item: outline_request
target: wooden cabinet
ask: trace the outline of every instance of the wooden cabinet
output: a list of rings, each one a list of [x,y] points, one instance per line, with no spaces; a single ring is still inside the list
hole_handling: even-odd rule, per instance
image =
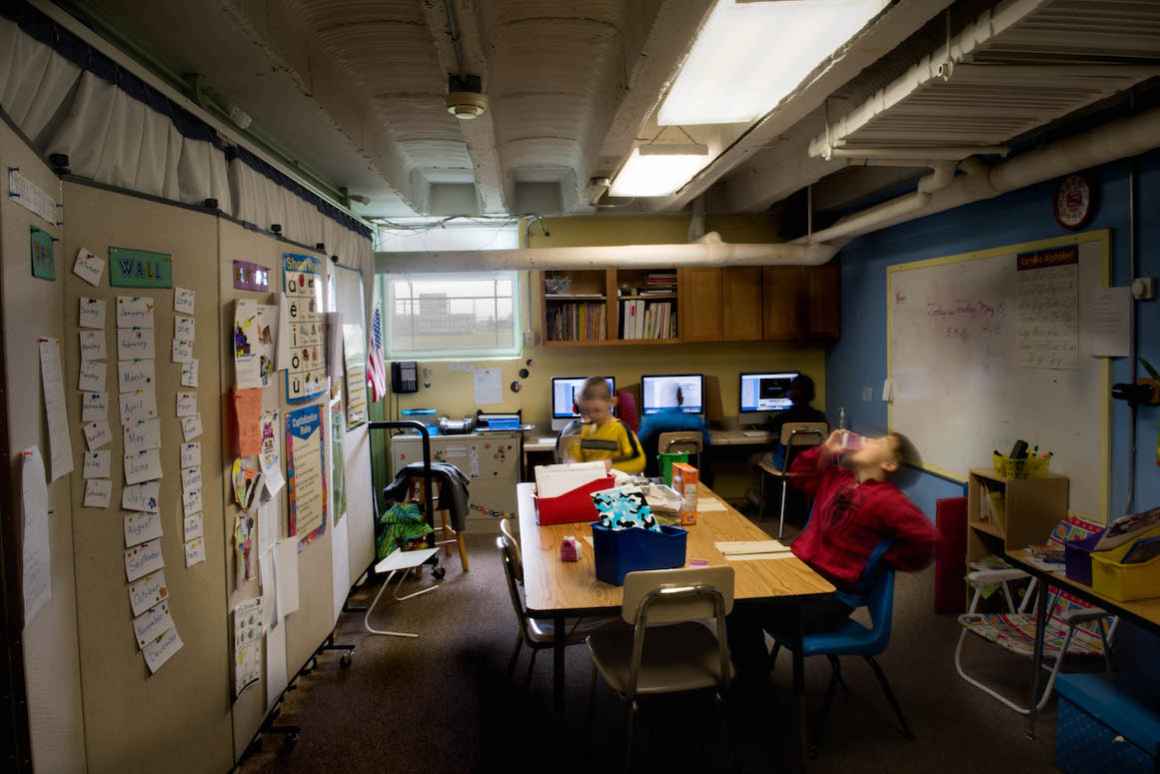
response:
[[[729,267],[722,270],[722,341],[751,341],[763,339],[763,318],[762,289],[763,273],[761,267]]]
[[[829,340],[838,340],[841,331],[840,316],[840,265],[832,262],[821,266],[811,267],[804,270],[807,278],[806,300],[808,305],[807,314],[807,338]]]
[[[840,334],[840,268],[836,263],[815,267],[765,267],[763,271],[763,303],[764,307],[763,336],[766,341],[803,341],[836,340]]]
[[[723,341],[723,317],[722,270],[714,268],[692,268],[678,270],[678,291],[680,295],[680,324],[681,338],[685,341]]]

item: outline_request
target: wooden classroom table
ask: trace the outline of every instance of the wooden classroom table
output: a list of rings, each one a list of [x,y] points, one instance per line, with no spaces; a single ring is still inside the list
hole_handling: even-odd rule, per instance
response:
[[[598,581],[595,575],[593,547],[585,538],[592,538],[589,523],[573,523],[540,527],[537,523],[533,483],[522,483],[517,486],[517,494],[526,609],[532,618],[553,619],[558,636],[566,631],[564,618],[620,614],[624,589]],[[798,615],[802,601],[832,594],[836,588],[794,556],[773,560],[732,561],[727,559],[714,547],[717,541],[769,540],[768,535],[701,483],[698,497],[716,499],[725,509],[699,513],[697,525],[688,527],[686,561],[703,560],[711,566],[732,566],[735,572],[734,603],[785,602],[794,615]],[[799,642],[793,648],[793,683],[798,705],[795,715],[799,742],[804,742],[805,727],[803,659]],[[554,647],[554,706],[561,712],[564,705],[564,644],[561,638]],[[560,562],[558,545],[568,534],[584,540],[580,562]]]
[[[1063,570],[1047,570],[1040,566],[1029,549],[1021,549],[1007,552],[1006,557],[1013,566],[1030,574],[1039,580],[1045,592],[1047,585],[1059,588],[1091,604],[1160,636],[1160,597],[1124,602],[1118,601],[1094,591],[1091,586],[1069,579]],[[1044,642],[1043,635],[1046,625],[1048,593],[1038,593],[1036,608],[1036,637],[1032,662],[1033,673],[1031,711],[1028,717],[1027,732],[1033,737],[1037,715],[1037,698],[1040,694]]]

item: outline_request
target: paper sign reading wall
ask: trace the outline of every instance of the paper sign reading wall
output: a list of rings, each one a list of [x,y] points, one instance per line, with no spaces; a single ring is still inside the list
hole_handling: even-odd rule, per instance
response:
[[[83,430],[89,451],[99,449],[111,442],[112,436],[108,421],[99,420],[83,425]]]
[[[201,513],[196,513],[184,518],[184,540],[188,542],[193,539],[203,537],[203,517]]]
[[[155,673],[171,658],[182,649],[183,643],[175,627],[167,630],[156,640],[142,647],[142,653],[151,674]]]
[[[183,314],[194,315],[196,312],[196,290],[179,287],[174,287],[174,311]]]
[[[86,451],[83,455],[84,460],[83,465],[83,479],[105,478],[106,479],[111,477],[111,451],[107,449],[93,451]]]
[[[106,393],[100,392],[85,392],[82,397],[82,422],[92,422],[102,420],[107,418],[107,408]]]
[[[78,332],[80,343],[80,355],[82,360],[103,360],[107,358],[106,341],[105,331],[101,330],[81,330]]]
[[[180,378],[181,386],[195,388],[199,386],[198,381],[198,359],[191,359],[181,363],[181,374]]]
[[[119,388],[122,393],[153,386],[155,377],[155,361],[151,359],[145,360],[122,361],[118,363],[118,378]]]
[[[202,435],[203,429],[200,414],[181,418],[183,436],[183,440],[187,442],[194,440]]]
[[[110,273],[110,287],[162,288],[172,288],[172,260],[171,255],[152,251],[115,247],[109,247]]]
[[[79,302],[79,327],[104,330],[106,318],[106,305],[105,300],[85,297],[80,297]]]
[[[159,508],[159,483],[155,481],[149,483],[127,486],[122,491],[122,506],[123,510],[157,512]]]
[[[153,299],[148,297],[117,296],[117,328],[147,328],[152,329],[154,325],[154,319],[153,315],[154,303]]]
[[[111,479],[90,479],[85,481],[85,490],[83,502],[84,507],[89,508],[108,508],[111,499],[112,483]]]
[[[105,263],[103,259],[84,248],[79,248],[73,268],[74,274],[93,286],[99,286]]]
[[[121,394],[119,400],[122,426],[124,426],[158,417],[155,389],[151,386],[147,388]]]
[[[199,537],[185,543],[185,566],[189,568],[206,561],[204,539]]]
[[[136,512],[123,514],[125,547],[132,547],[150,540],[154,540],[162,536],[162,524],[160,514],[155,512]]]
[[[178,392],[176,400],[176,412],[178,417],[186,417],[198,415],[197,397],[197,393],[193,392]]]
[[[168,601],[163,601],[133,619],[133,627],[138,646],[142,648],[158,639],[165,631],[175,628],[169,609]]]
[[[160,418],[155,418],[129,424],[124,427],[124,453],[128,455],[151,449],[160,449],[161,443]]]
[[[78,382],[78,390],[85,392],[104,392],[106,388],[106,382],[107,372],[106,363],[101,361],[88,361],[82,360],[79,365]]]
[[[124,557],[126,572],[128,581],[132,582],[150,573],[155,572],[164,567],[164,562],[160,539],[155,539],[125,550]]]
[[[162,478],[162,472],[159,449],[150,449],[133,454],[125,455],[124,460],[125,479],[127,484],[137,484]]]
[[[138,580],[129,586],[129,594],[133,615],[138,616],[160,602],[168,598],[169,594],[167,585],[163,570]]]
[[[140,328],[123,329],[119,328],[117,333],[118,339],[118,360],[151,359],[155,357],[154,338],[154,333],[152,329]]]
[[[174,337],[172,344],[172,361],[175,363],[186,363],[193,360],[194,348],[194,342],[192,338]]]

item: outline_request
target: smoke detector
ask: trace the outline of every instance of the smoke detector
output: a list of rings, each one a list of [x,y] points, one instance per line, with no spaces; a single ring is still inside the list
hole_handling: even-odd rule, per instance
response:
[[[447,110],[454,117],[461,120],[472,120],[479,117],[487,110],[488,102],[487,98],[482,92],[482,82],[480,77],[475,75],[450,75],[449,80],[449,92],[446,99]]]

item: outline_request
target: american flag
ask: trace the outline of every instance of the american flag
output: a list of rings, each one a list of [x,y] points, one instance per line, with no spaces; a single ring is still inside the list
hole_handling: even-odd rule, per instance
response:
[[[371,332],[371,348],[369,358],[368,381],[371,389],[371,396],[373,401],[381,400],[386,394],[386,375],[382,352],[382,316],[380,308],[373,310]]]

